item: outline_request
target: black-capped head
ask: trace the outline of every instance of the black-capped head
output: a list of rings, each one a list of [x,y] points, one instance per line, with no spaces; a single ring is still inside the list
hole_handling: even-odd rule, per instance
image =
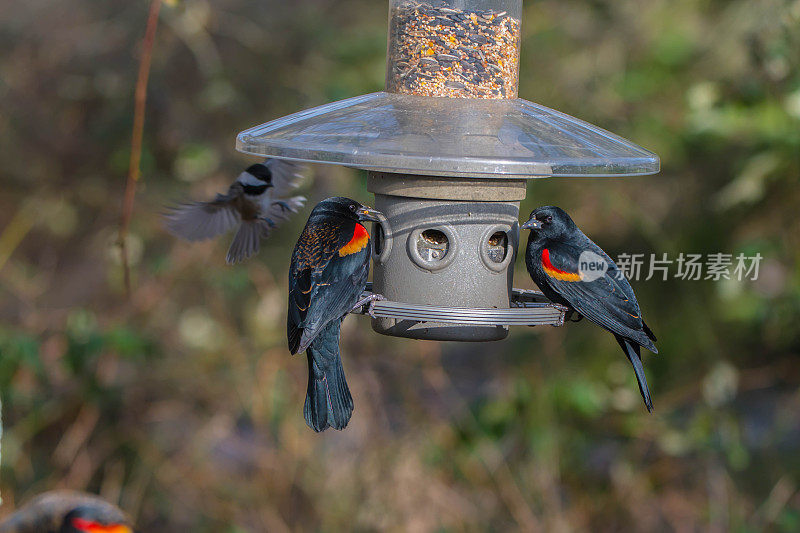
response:
[[[272,172],[268,166],[262,163],[258,163],[252,165],[246,169],[246,172],[250,174],[254,177],[268,185],[272,185]]]
[[[531,240],[536,240],[547,239],[558,240],[565,239],[571,236],[577,229],[575,224],[567,213],[559,207],[553,206],[545,206],[535,209],[531,214],[529,220],[520,227],[522,229],[527,229],[531,231]]]
[[[75,508],[65,515],[63,522],[59,531],[61,533],[133,533],[133,529],[128,525],[125,517],[120,510],[109,504],[105,506],[86,504]]]
[[[311,216],[320,215],[331,216],[348,219],[359,222],[364,221],[379,221],[382,215],[379,211],[363,205],[357,201],[344,197],[331,197],[320,202],[313,210]]]

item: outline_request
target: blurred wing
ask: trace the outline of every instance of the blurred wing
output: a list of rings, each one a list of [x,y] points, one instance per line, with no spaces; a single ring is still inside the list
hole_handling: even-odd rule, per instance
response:
[[[232,229],[242,220],[233,204],[236,196],[232,194],[224,195],[219,194],[212,202],[195,202],[180,204],[172,208],[164,216],[166,229],[175,236],[191,241],[203,240],[215,237]]]
[[[261,239],[268,237],[271,230],[274,225],[271,221],[264,219],[257,219],[250,221],[242,221],[227,253],[226,260],[228,264],[234,264],[247,259],[258,252]]]
[[[302,172],[306,166],[295,162],[277,159],[266,159],[263,164],[268,167],[271,172],[272,178],[272,196],[275,198],[283,198],[289,196],[299,185],[303,178]]]
[[[232,243],[227,256],[227,263],[232,264],[247,259],[258,251],[261,239],[267,239],[274,228],[282,222],[289,219],[290,215],[298,212],[304,206],[305,197],[299,196],[283,200],[271,201],[264,214],[260,218],[242,221]]]
[[[640,309],[629,283],[608,256],[599,249],[592,251],[603,256],[608,263],[608,269],[604,276],[592,281],[581,280],[578,270],[578,259],[582,250],[569,245],[558,244],[547,247],[549,262],[553,269],[543,268],[550,284],[573,308],[588,319],[617,334],[640,343],[649,349],[652,344],[644,333]]]

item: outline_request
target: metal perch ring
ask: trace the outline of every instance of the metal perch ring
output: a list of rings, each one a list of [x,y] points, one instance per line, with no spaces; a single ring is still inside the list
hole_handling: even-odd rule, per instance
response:
[[[372,313],[375,318],[387,318],[420,322],[431,322],[474,325],[479,326],[534,326],[545,325],[560,326],[564,324],[565,313],[551,304],[541,292],[514,288],[512,292],[511,307],[506,309],[492,308],[476,308],[446,307],[381,300],[373,303]],[[362,297],[369,297],[372,293],[372,284],[368,283]],[[364,305],[352,313],[366,314],[368,305]]]

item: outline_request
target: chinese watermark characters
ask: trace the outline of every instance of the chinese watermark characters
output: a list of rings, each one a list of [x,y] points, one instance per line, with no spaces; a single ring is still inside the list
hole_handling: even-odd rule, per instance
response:
[[[693,281],[706,280],[716,281],[725,280],[734,280],[739,281],[754,280],[758,278],[760,265],[763,257],[760,253],[750,256],[741,253],[737,255],[722,253],[698,254],[680,253],[677,258],[670,259],[666,253],[660,254],[633,254],[621,253],[617,258],[616,264],[621,274],[631,281],[646,280],[661,280],[676,279]]]

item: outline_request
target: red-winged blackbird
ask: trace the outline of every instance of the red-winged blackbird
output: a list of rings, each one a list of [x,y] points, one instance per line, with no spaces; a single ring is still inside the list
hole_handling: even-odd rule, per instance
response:
[[[301,167],[296,163],[275,159],[267,159],[262,163],[252,165],[240,174],[225,194],[218,194],[214,200],[207,202],[190,202],[173,207],[166,215],[166,228],[174,235],[190,241],[195,241],[213,238],[238,226],[238,230],[227,254],[226,261],[231,264],[247,259],[258,251],[261,239],[268,237],[273,228],[303,207],[305,200],[303,196],[288,196],[298,185]]]
[[[290,265],[287,332],[289,348],[292,354],[307,350],[309,373],[308,389],[304,407],[304,413],[307,424],[318,433],[330,427],[340,430],[347,426],[353,410],[353,401],[345,379],[339,349],[340,326],[344,318],[357,302],[366,285],[371,251],[369,233],[360,222],[367,220],[377,221],[380,213],[348,198],[334,197],[322,201],[314,208],[294,249]]]
[[[575,311],[613,334],[633,366],[641,394],[649,412],[653,408],[640,355],[640,346],[658,354],[655,344],[656,337],[643,320],[639,306],[629,282],[608,255],[578,228],[568,214],[558,207],[546,206],[533,210],[529,220],[520,228],[531,230],[525,257],[527,268],[535,283],[551,301]]]
[[[0,525],[0,533],[133,533],[130,520],[125,513],[115,506],[94,495],[78,492],[61,490],[49,492],[39,495],[6,519]]]

